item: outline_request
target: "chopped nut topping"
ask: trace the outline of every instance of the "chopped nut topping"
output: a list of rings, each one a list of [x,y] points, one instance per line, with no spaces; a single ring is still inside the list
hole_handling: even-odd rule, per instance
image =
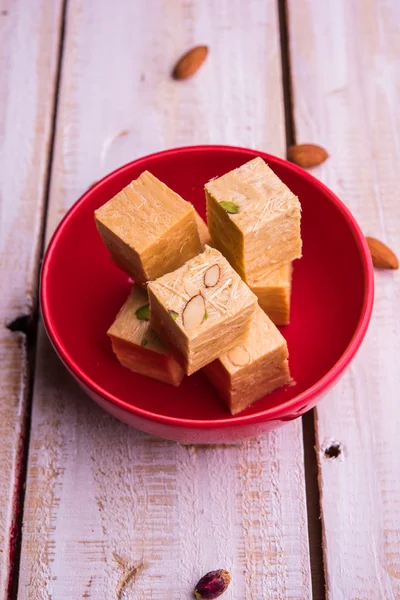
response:
[[[189,300],[186,305],[184,309],[182,314],[182,318],[183,324],[186,329],[195,329],[203,322],[206,312],[204,299],[201,295],[197,295]]]
[[[214,287],[218,282],[220,278],[220,268],[218,264],[212,266],[207,269],[204,275],[204,283],[206,287]]]
[[[150,314],[149,303],[138,308],[135,313],[137,318],[140,320],[149,321],[150,317]]]
[[[247,350],[241,346],[237,346],[228,352],[228,357],[232,364],[236,366],[244,366],[250,362],[250,356]]]

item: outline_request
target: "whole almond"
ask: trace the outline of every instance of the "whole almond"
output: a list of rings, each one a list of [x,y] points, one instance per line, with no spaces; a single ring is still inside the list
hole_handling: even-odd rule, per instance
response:
[[[320,146],[313,144],[296,144],[298,145],[293,145],[288,148],[288,160],[305,169],[317,166],[324,162],[329,156],[326,150]]]
[[[200,45],[193,48],[186,53],[179,59],[174,68],[172,75],[174,79],[180,80],[185,79],[193,75],[200,67],[206,58],[208,53],[208,47],[204,45]]]
[[[384,269],[398,269],[399,263],[397,257],[391,249],[387,247],[384,243],[374,238],[370,237],[365,237],[371,254],[372,260],[374,267]]]

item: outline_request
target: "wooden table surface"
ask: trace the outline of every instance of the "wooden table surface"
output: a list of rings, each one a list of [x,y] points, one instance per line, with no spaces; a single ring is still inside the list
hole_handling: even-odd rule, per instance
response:
[[[330,186],[353,212],[365,234],[375,236],[400,251],[400,0],[109,0],[0,0],[0,263],[1,267],[0,390],[0,598],[43,600],[85,599],[186,600],[199,576],[220,566],[231,570],[234,581],[224,597],[228,600],[306,599],[375,600],[400,599],[400,279],[398,272],[376,271],[376,297],[372,322],[363,346],[344,377],[312,413],[260,438],[216,448],[188,446],[152,438],[114,420],[83,395],[57,359],[44,333],[37,307],[38,275],[41,257],[52,233],[66,211],[92,183],[124,163],[162,149],[191,144],[218,143],[247,146],[285,157],[288,143],[314,142],[328,149],[330,159],[312,173]],[[169,75],[180,54],[199,43],[210,47],[209,59],[192,79],[177,83]]]

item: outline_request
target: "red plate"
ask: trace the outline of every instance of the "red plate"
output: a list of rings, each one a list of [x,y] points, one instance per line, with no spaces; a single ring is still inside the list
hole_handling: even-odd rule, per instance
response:
[[[350,212],[336,196],[307,172],[285,161],[261,152],[225,146],[200,146],[170,150],[139,159],[117,170],[92,187],[68,212],[53,237],[46,254],[41,275],[41,305],[46,330],[60,358],[87,393],[106,410],[125,422],[152,434],[180,441],[212,443],[257,435],[301,414],[313,406],[346,368],[356,352],[366,332],[370,319],[373,301],[373,269],[364,237]],[[231,416],[209,382],[201,372],[185,378],[179,389],[138,375],[122,367],[113,355],[106,332],[129,291],[129,280],[111,261],[94,224],[93,211],[147,169],[192,203],[201,215],[205,216],[204,182],[239,166],[255,156],[261,156],[300,199],[302,206],[302,235],[304,243],[304,256],[294,266],[291,325],[281,329],[289,345],[291,373],[297,385],[278,390],[262,399],[238,416]]]

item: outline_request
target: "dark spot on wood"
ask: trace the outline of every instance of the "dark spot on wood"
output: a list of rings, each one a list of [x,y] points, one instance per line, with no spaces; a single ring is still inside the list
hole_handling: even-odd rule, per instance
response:
[[[140,76],[140,81],[143,82],[145,81],[145,75],[143,72]]]
[[[336,443],[332,443],[328,448],[326,448],[324,453],[326,458],[337,458],[340,456],[341,452],[340,444]]]
[[[2,16],[6,16],[8,15],[8,11],[6,10],[2,10],[1,13]]]
[[[18,331],[27,335],[31,328],[31,319],[30,315],[22,315],[7,324],[6,326],[10,331],[14,332]]]
[[[86,587],[86,589],[82,596],[83,599],[89,599],[90,597],[90,590],[93,580],[93,576],[91,576],[88,583]]]

